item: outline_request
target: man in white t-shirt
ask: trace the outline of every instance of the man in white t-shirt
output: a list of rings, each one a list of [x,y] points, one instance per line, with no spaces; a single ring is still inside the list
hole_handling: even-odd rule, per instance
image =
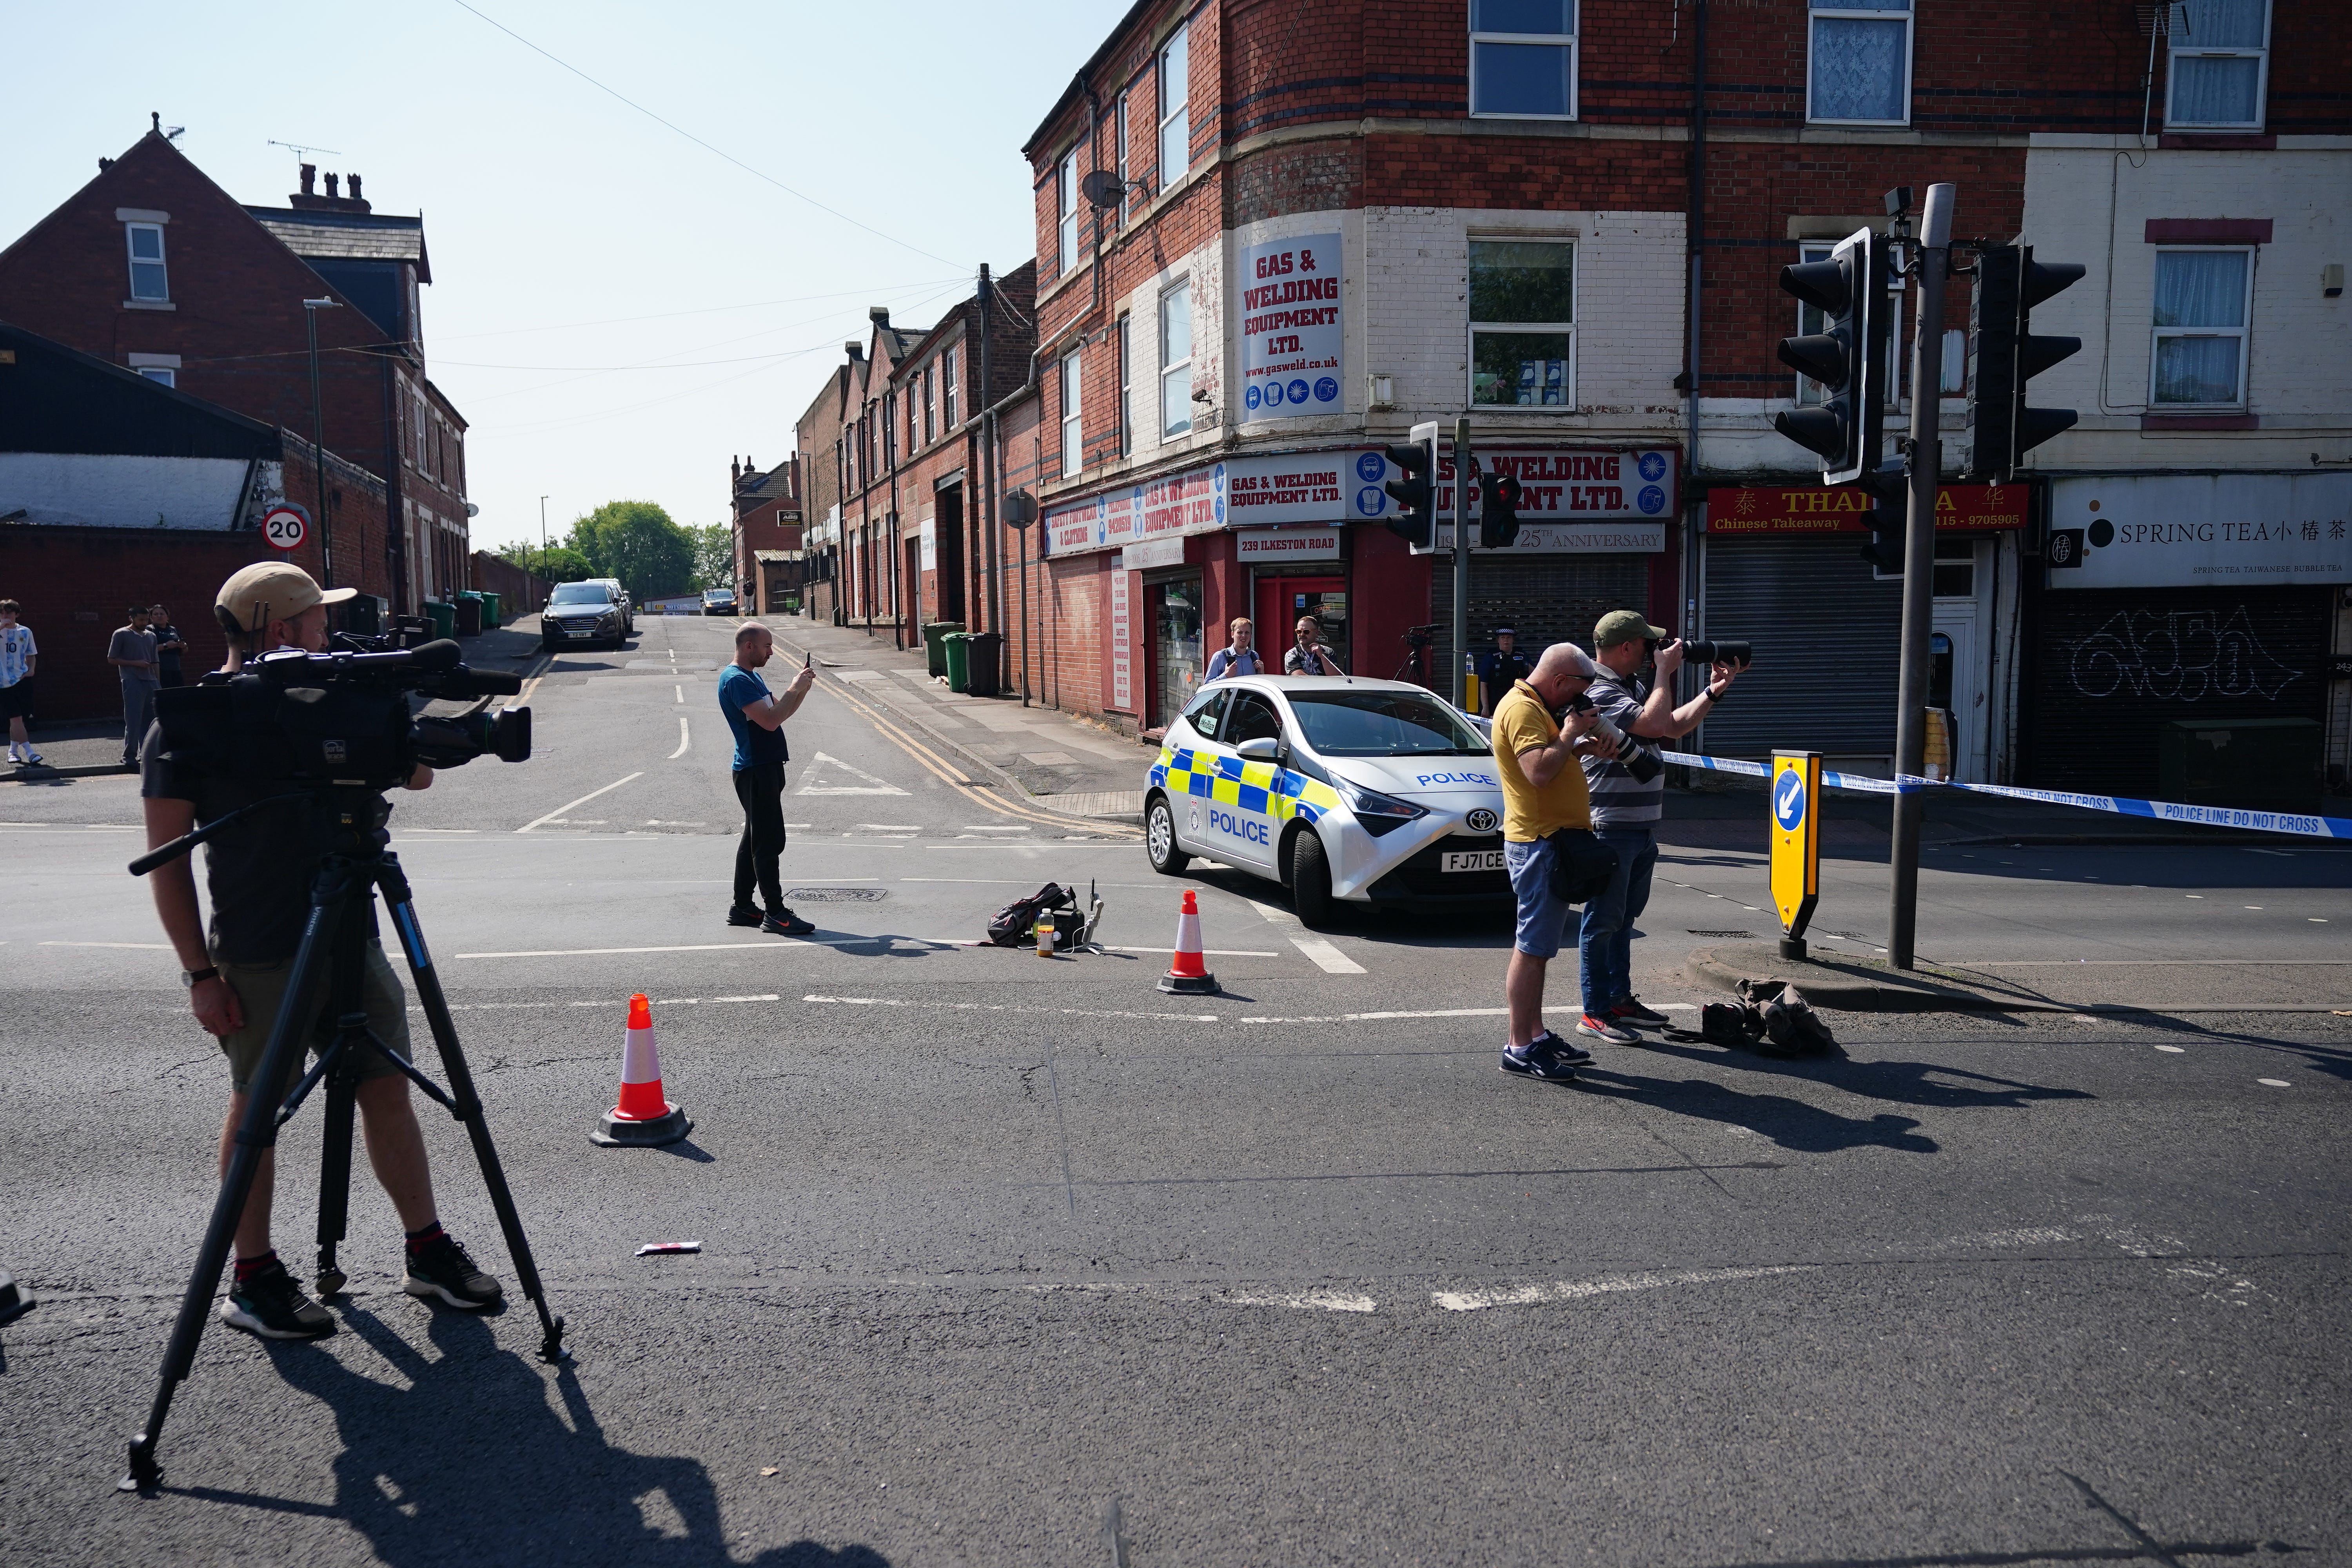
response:
[[[0,717],[6,717],[9,733],[8,752],[10,763],[37,766],[43,759],[29,744],[26,722],[32,711],[32,679],[37,664],[37,647],[31,629],[19,624],[20,605],[13,599],[0,599]]]

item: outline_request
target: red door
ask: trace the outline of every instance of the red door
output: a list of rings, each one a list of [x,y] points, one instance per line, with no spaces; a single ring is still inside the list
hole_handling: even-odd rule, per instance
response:
[[[1284,657],[1294,645],[1294,628],[1300,616],[1313,614],[1322,622],[1324,643],[1344,667],[1353,670],[1349,628],[1349,602],[1344,577],[1260,576],[1255,584],[1256,646],[1273,671],[1279,673]]]

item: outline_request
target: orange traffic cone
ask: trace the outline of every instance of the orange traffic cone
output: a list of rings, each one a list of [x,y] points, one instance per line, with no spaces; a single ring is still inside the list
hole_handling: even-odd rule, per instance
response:
[[[642,993],[630,998],[620,1089],[616,1108],[601,1118],[598,1131],[591,1133],[592,1142],[606,1146],[659,1146],[684,1140],[694,1125],[678,1106],[666,1101],[648,999]]]
[[[1216,979],[1204,966],[1200,920],[1194,890],[1185,890],[1171,970],[1159,983],[1159,989],[1165,993],[1186,994],[1208,994],[1219,992]]]

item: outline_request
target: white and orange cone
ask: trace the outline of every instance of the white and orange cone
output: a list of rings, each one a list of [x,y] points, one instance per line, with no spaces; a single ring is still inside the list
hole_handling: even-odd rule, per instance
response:
[[[694,1126],[681,1109],[665,1098],[648,999],[640,993],[630,997],[620,1090],[615,1108],[600,1118],[599,1130],[590,1134],[593,1142],[606,1146],[659,1146],[681,1141]]]
[[[1160,992],[1182,994],[1211,994],[1219,992],[1217,981],[1204,965],[1201,924],[1194,890],[1188,889],[1184,892],[1171,967],[1159,984]]]

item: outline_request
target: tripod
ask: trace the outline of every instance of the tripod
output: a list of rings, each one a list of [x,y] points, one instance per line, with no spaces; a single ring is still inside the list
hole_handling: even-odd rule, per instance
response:
[[[247,813],[292,800],[306,800],[329,847],[314,879],[310,906],[285,994],[249,1089],[247,1107],[166,1351],[155,1397],[144,1426],[129,1445],[129,1473],[118,1485],[124,1491],[151,1489],[163,1480],[155,1449],[177,1387],[188,1375],[261,1158],[283,1126],[323,1079],[327,1087],[317,1232],[319,1294],[331,1297],[347,1282],[335,1256],[346,1230],[356,1092],[367,1052],[376,1052],[465,1125],[524,1294],[536,1307],[543,1334],[538,1354],[550,1363],[562,1361],[563,1318],[551,1314],[436,971],[415,917],[411,889],[383,828],[391,809],[376,791],[339,786],[278,795],[241,807],[131,862],[131,872],[141,876],[191,850]],[[374,1035],[368,1026],[363,990],[366,945],[379,935],[373,901],[380,892],[389,911],[451,1089],[446,1091]],[[329,988],[320,1030],[331,1027],[333,1039],[289,1094],[284,1086],[303,1052],[307,1003],[323,978]]]

